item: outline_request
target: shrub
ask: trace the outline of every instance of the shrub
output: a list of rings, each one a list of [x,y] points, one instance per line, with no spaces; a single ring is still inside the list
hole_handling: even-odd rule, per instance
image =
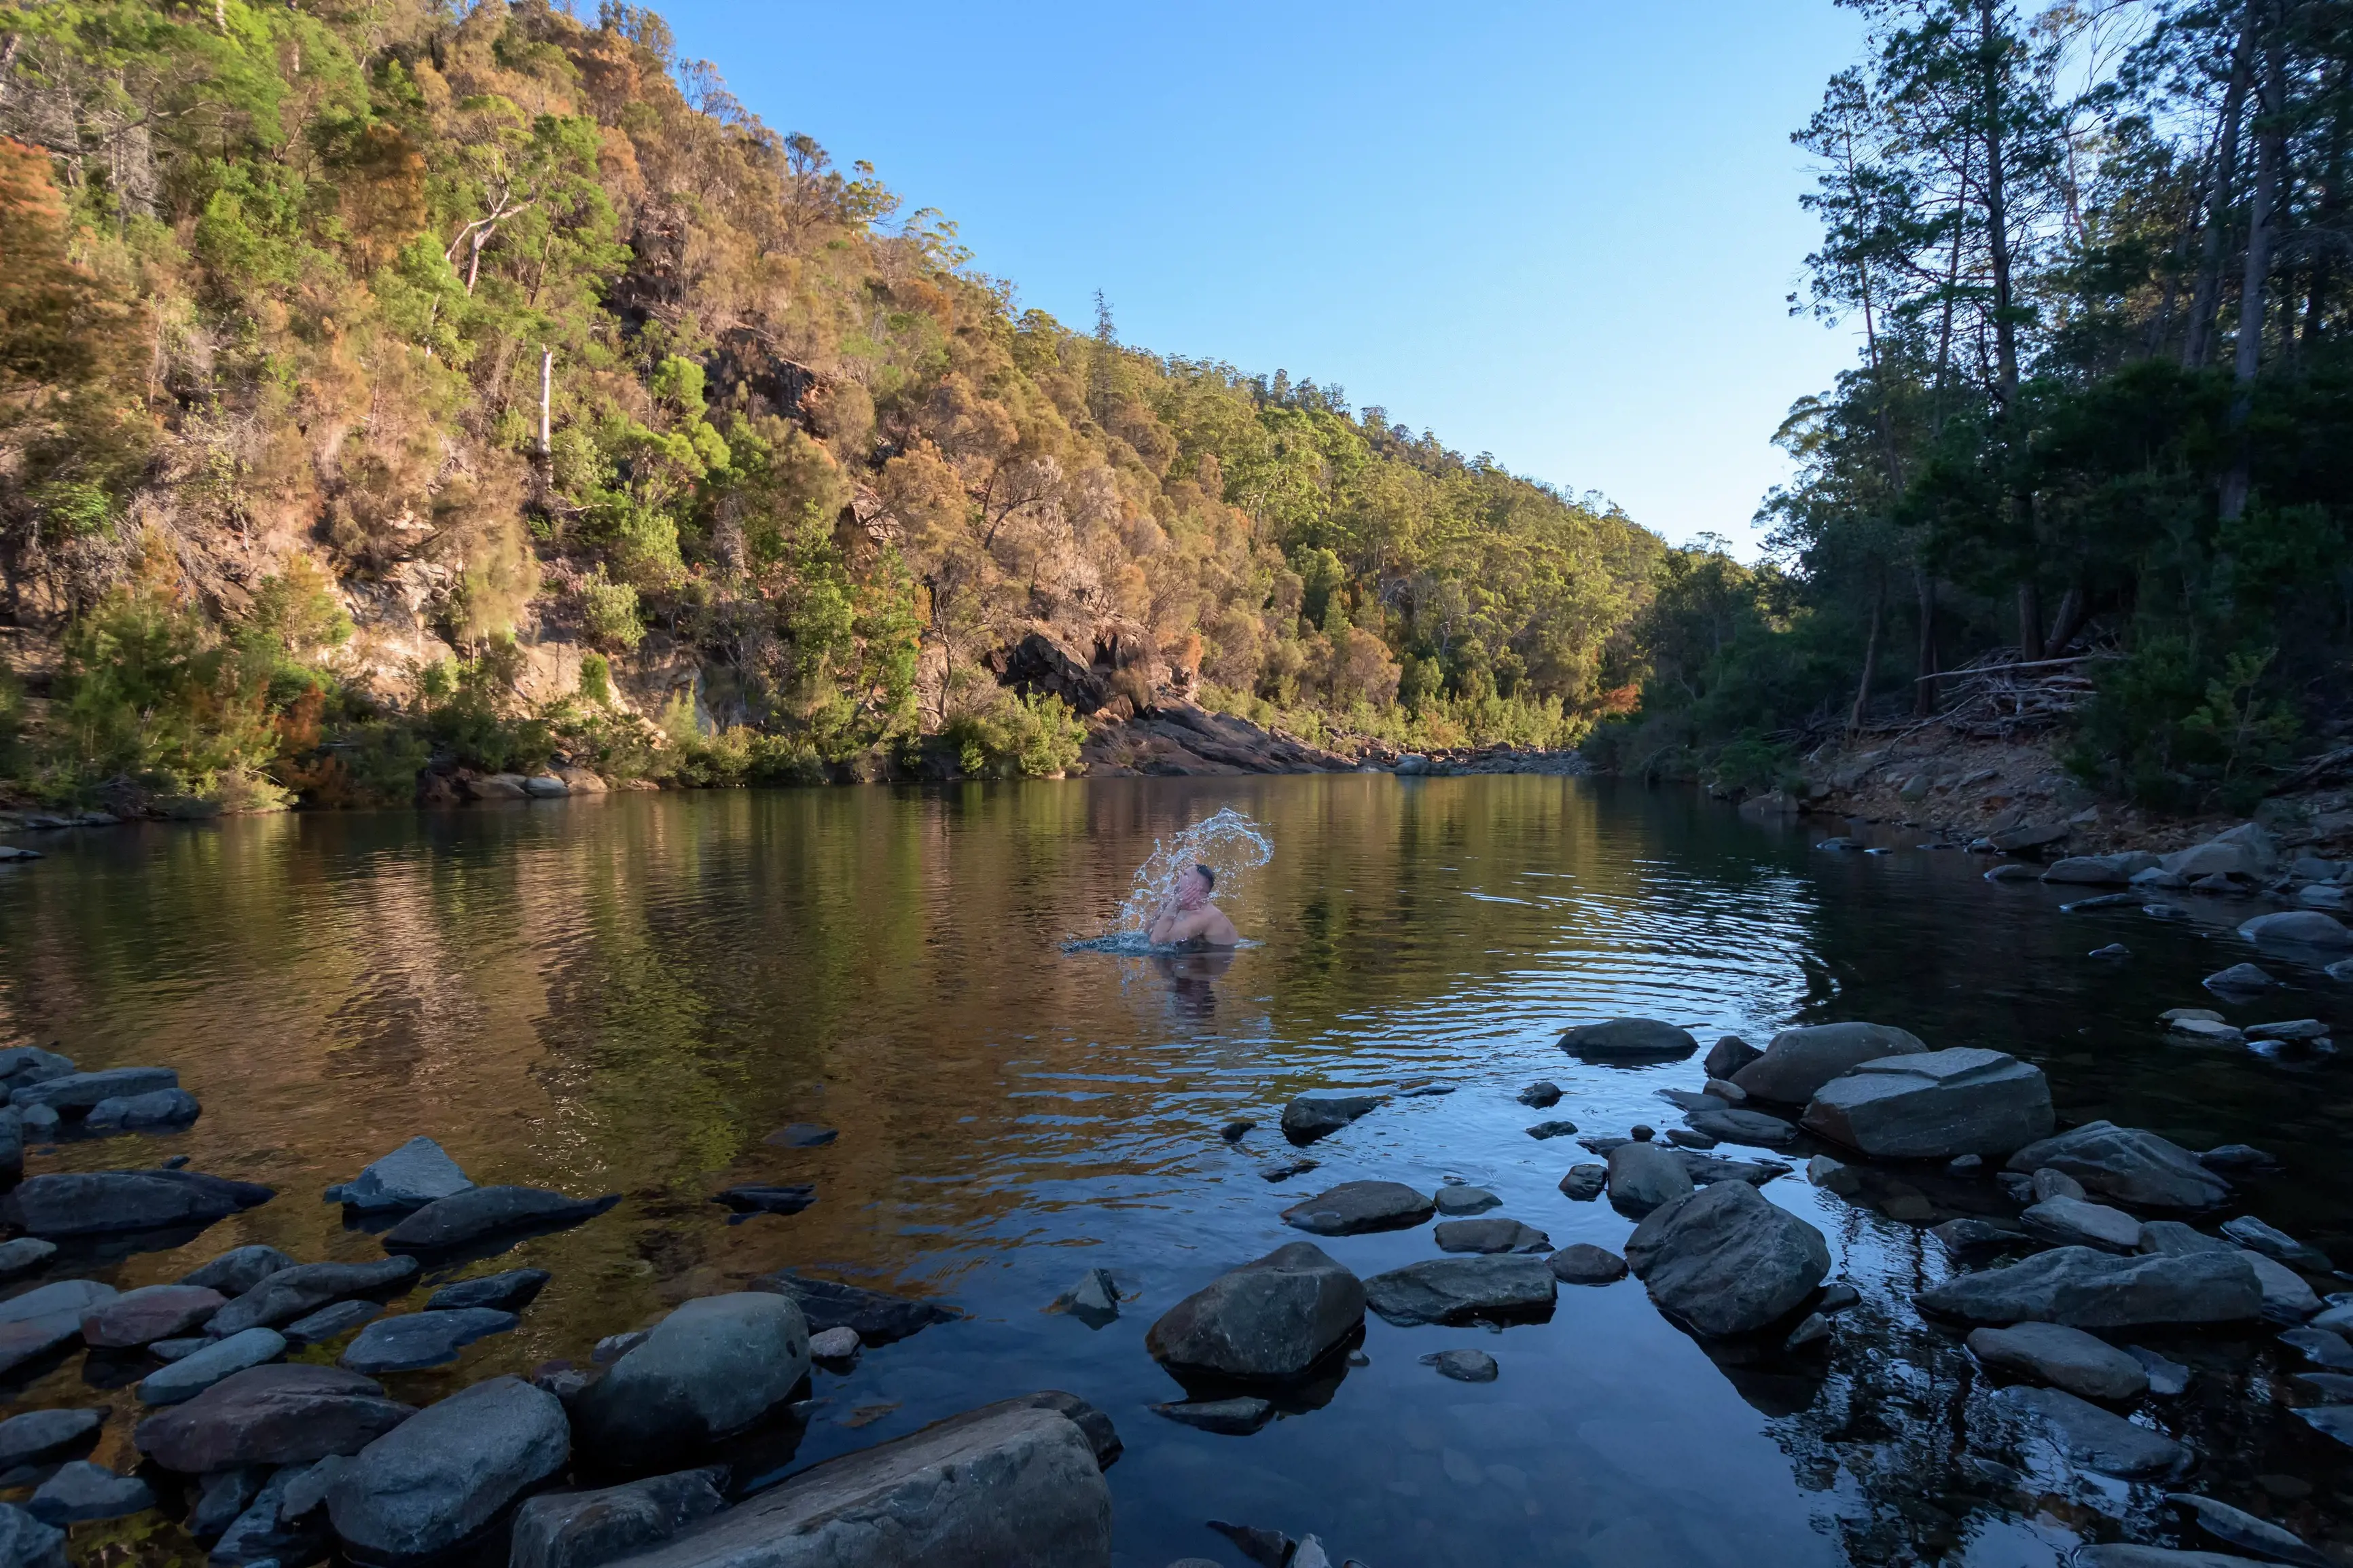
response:
[[[1060,698],[1050,695],[1031,698],[1003,691],[997,700],[957,714],[943,728],[939,742],[954,755],[963,774],[976,778],[1040,777],[1065,772],[1077,762],[1087,728]]]
[[[627,583],[611,582],[600,567],[583,581],[579,590],[584,630],[589,638],[604,646],[624,650],[637,647],[646,633],[640,616],[638,589]]]

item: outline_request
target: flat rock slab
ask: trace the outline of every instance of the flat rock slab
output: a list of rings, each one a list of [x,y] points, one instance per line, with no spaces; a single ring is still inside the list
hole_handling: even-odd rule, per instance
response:
[[[2086,1247],[2059,1247],[2004,1267],[1957,1276],[1915,1297],[1921,1309],[1947,1318],[1999,1324],[2034,1321],[2093,1329],[2179,1323],[2229,1322],[2254,1319],[2262,1314],[2263,1289],[2244,1256],[2234,1252],[2121,1257]]]
[[[604,1214],[620,1201],[617,1193],[591,1199],[575,1199],[555,1191],[511,1185],[472,1189],[436,1201],[414,1211],[381,1238],[387,1251],[429,1252],[456,1248],[501,1233],[567,1227]]]
[[[424,1368],[454,1361],[464,1347],[488,1336],[512,1331],[521,1321],[514,1313],[486,1308],[465,1308],[448,1310],[427,1310],[375,1320],[365,1327],[338,1358],[339,1365],[367,1374]]]
[[[1271,1403],[1262,1398],[1246,1396],[1211,1401],[1185,1401],[1156,1404],[1151,1406],[1155,1413],[1166,1418],[1195,1428],[1224,1436],[1250,1436],[1272,1420],[1275,1411]]]
[[[852,1327],[867,1346],[887,1344],[908,1337],[934,1324],[955,1321],[963,1315],[955,1309],[937,1302],[921,1300],[801,1276],[786,1268],[753,1279],[750,1289],[789,1296],[799,1305],[810,1331],[818,1331],[838,1327]]]
[[[132,1067],[68,1074],[16,1089],[8,1103],[19,1109],[38,1104],[58,1110],[89,1110],[107,1100],[129,1097],[179,1088],[177,1073],[170,1068]]]
[[[1685,1120],[1691,1128],[1709,1138],[1733,1143],[1778,1147],[1796,1141],[1799,1130],[1785,1120],[1764,1113],[1730,1107],[1718,1103],[1687,1112]]]
[[[1806,1105],[1831,1081],[1865,1062],[1894,1055],[1926,1052],[1926,1043],[1905,1030],[1872,1023],[1841,1023],[1785,1029],[1774,1036],[1763,1055],[1730,1074],[1730,1081],[1754,1099],[1789,1105]]]
[[[2353,948],[2353,930],[2329,914],[2315,910],[2298,910],[2264,914],[2243,921],[2237,929],[2242,939],[2260,944],[2288,944],[2332,951]]]
[[[1386,1181],[1361,1181],[1344,1184],[1282,1210],[1281,1216],[1285,1225],[1321,1236],[1342,1236],[1411,1227],[1430,1219],[1436,1206],[1430,1195],[1402,1184]]]
[[[170,1088],[102,1100],[90,1110],[81,1126],[90,1132],[118,1132],[184,1128],[197,1120],[202,1109],[195,1096],[181,1089]]]
[[[1703,1186],[1727,1180],[1740,1180],[1760,1187],[1790,1172],[1791,1166],[1777,1161],[1743,1161],[1724,1159],[1692,1150],[1675,1149],[1668,1152],[1682,1166],[1695,1186]]]
[[[753,1290],[694,1299],[672,1310],[574,1403],[573,1415],[583,1447],[617,1468],[646,1468],[752,1426],[789,1397],[807,1374],[811,1360],[807,1322],[798,1304],[788,1297]]]
[[[724,1468],[708,1468],[680,1471],[601,1489],[543,1494],[527,1500],[516,1512],[508,1568],[595,1568],[616,1558],[666,1542],[690,1526],[722,1511],[725,1505],[720,1488],[727,1479]]]
[[[1561,1048],[1586,1060],[1607,1061],[1633,1059],[1654,1060],[1687,1056],[1697,1050],[1697,1042],[1688,1031],[1662,1021],[1641,1018],[1617,1018],[1569,1027],[1558,1041]]]
[[[290,1347],[302,1347],[327,1342],[353,1331],[379,1316],[383,1310],[381,1304],[363,1299],[336,1302],[286,1324],[280,1331]]]
[[[51,1239],[207,1225],[268,1201],[275,1194],[269,1187],[185,1171],[156,1170],[47,1173],[26,1180],[0,1202],[0,1215],[30,1235]]]
[[[67,1462],[36,1489],[26,1507],[35,1518],[51,1525],[113,1519],[145,1510],[156,1505],[155,1494],[145,1480],[122,1475],[84,1459]]]
[[[1816,1227],[1773,1204],[1747,1184],[1725,1181],[1654,1210],[1637,1228],[1627,1243],[1626,1260],[1662,1311],[1706,1338],[1724,1338],[1751,1333],[1786,1317],[1813,1294],[1830,1270],[1827,1241]]]
[[[1174,1306],[1147,1331],[1145,1348],[1157,1360],[1173,1368],[1248,1379],[1279,1380],[1298,1377],[1320,1361],[1359,1326],[1367,1300],[1366,1283],[1311,1243],[1294,1242],[1225,1274]]]
[[[2353,1345],[2341,1334],[2324,1329],[2305,1327],[2287,1330],[2280,1335],[2280,1342],[2295,1350],[2310,1363],[2335,1373],[2353,1373]]]
[[[2189,1447],[2059,1389],[2015,1385],[1997,1391],[1994,1399],[2022,1415],[2035,1419],[2071,1462],[2103,1474],[2130,1479],[2164,1478],[2178,1474],[2194,1461]]]
[[[1444,1221],[1434,1227],[1433,1237],[1441,1251],[1451,1253],[1492,1254],[1551,1251],[1551,1242],[1546,1233],[1514,1219],[1496,1216]]]
[[[504,1376],[472,1385],[425,1409],[367,1446],[337,1475],[325,1498],[330,1519],[347,1552],[361,1562],[394,1563],[421,1561],[449,1551],[475,1535],[518,1498],[563,1469],[569,1453],[569,1432],[564,1407],[554,1396],[518,1378]]]
[[[195,1476],[242,1466],[302,1464],[334,1455],[353,1455],[413,1415],[413,1407],[385,1398],[380,1384],[340,1368],[299,1363],[261,1366],[230,1375],[182,1405],[142,1421],[134,1436],[138,1448],[165,1468]]]
[[[1442,1375],[1455,1381],[1469,1383],[1488,1383],[1495,1381],[1500,1373],[1498,1364],[1492,1355],[1474,1350],[1458,1349],[1427,1354],[1419,1358],[1421,1364],[1431,1366]]]
[[[1497,1194],[1484,1188],[1464,1184],[1441,1186],[1433,1195],[1433,1204],[1438,1214],[1451,1217],[1458,1217],[1478,1214],[1500,1205],[1502,1200]]]
[[[1549,1314],[1556,1298],[1556,1281],[1544,1258],[1513,1255],[1426,1260],[1373,1277],[1364,1282],[1365,1303],[1389,1322],[1399,1325],[1461,1322],[1481,1318],[1507,1321]]]
[[[227,1301],[219,1291],[198,1286],[170,1284],[143,1287],[121,1294],[86,1312],[81,1321],[82,1338],[92,1348],[131,1348],[186,1333],[209,1321]]]
[[[2142,1363],[2131,1354],[2077,1329],[2052,1323],[2021,1322],[2008,1328],[1978,1328],[1967,1338],[1969,1350],[1987,1366],[2032,1378],[2084,1398],[2116,1401],[2134,1400],[2148,1391],[2151,1383]]]
[[[2329,1258],[2318,1248],[2293,1237],[2253,1216],[2241,1216],[2225,1223],[2221,1228],[2223,1237],[2236,1245],[2295,1268],[2325,1273],[2334,1267]]]
[[[364,1213],[383,1213],[412,1210],[471,1189],[475,1184],[436,1141],[419,1135],[366,1167],[351,1181],[325,1188],[324,1200]]]
[[[16,1279],[37,1270],[46,1265],[58,1252],[56,1244],[29,1237],[23,1237],[0,1244],[0,1282]]]
[[[211,1289],[232,1300],[245,1293],[271,1275],[296,1266],[297,1259],[273,1247],[256,1244],[235,1248],[214,1258],[182,1278],[177,1283]]]
[[[1577,1243],[1558,1250],[1546,1261],[1556,1279],[1565,1283],[1581,1285],[1606,1285],[1626,1278],[1629,1271],[1625,1259],[1617,1254],[1591,1244]]]
[[[470,1308],[491,1308],[515,1312],[531,1303],[553,1277],[547,1270],[522,1268],[480,1276],[441,1287],[429,1296],[426,1304],[427,1310],[446,1310]]]
[[[1825,1084],[1809,1104],[1802,1123],[1810,1130],[1876,1159],[1947,1159],[1965,1154],[2005,1154],[2051,1134],[2054,1122],[2048,1084],[2041,1069],[2001,1052],[1975,1048],[1902,1053],[1869,1060]]]
[[[2140,1208],[2197,1211],[2225,1201],[2231,1190],[2228,1181],[2200,1163],[2193,1153],[2154,1133],[2102,1121],[2086,1124],[2018,1150],[2006,1163],[2009,1170],[2030,1173],[2044,1168],[2056,1169],[2074,1178],[2090,1192]]]
[[[2248,1568],[2258,1561],[2239,1555],[2122,1543],[2079,1546],[2070,1559],[2071,1568]]]
[[[144,1378],[137,1389],[142,1402],[151,1405],[166,1405],[188,1402],[230,1376],[277,1360],[287,1349],[286,1338],[269,1328],[252,1328],[212,1342],[205,1348],[175,1360]]]
[[[2052,1196],[2031,1205],[2019,1216],[2021,1226],[2031,1235],[2058,1246],[2089,1246],[2120,1253],[2135,1252],[2139,1247],[2144,1230],[2143,1222],[2123,1211],[2079,1197]]]
[[[1388,1097],[1377,1094],[1316,1094],[1297,1097],[1286,1105],[1280,1120],[1282,1131],[1294,1144],[1303,1146],[1340,1130],[1383,1104]]]
[[[94,1441],[109,1413],[99,1409],[58,1408],[35,1411],[0,1421],[0,1471],[47,1463],[71,1456]]]
[[[2225,1543],[2253,1552],[2264,1560],[2298,1565],[2302,1568],[2335,1568],[2334,1559],[2325,1555],[2299,1537],[2278,1525],[2219,1500],[2192,1494],[2169,1493],[2165,1500],[2191,1518],[2202,1531]]]
[[[386,1293],[407,1286],[420,1270],[414,1258],[397,1257],[363,1264],[327,1263],[299,1265],[267,1275],[259,1284],[221,1309],[208,1324],[208,1332],[222,1337],[257,1326],[273,1326],[301,1318],[328,1304],[350,1297]]]
[[[1056,1410],[1012,1400],[951,1418],[902,1439],[821,1463],[654,1548],[619,1560],[628,1568],[721,1568],[724,1565],[873,1564],[1054,1564],[1058,1568],[1109,1568],[1113,1503],[1092,1447],[1079,1426]]]

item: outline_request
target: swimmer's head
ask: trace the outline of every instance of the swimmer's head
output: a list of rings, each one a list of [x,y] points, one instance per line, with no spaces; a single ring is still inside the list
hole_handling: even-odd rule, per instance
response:
[[[1197,908],[1207,902],[1215,887],[1215,872],[1206,864],[1197,864],[1180,877],[1178,900],[1186,908]]]

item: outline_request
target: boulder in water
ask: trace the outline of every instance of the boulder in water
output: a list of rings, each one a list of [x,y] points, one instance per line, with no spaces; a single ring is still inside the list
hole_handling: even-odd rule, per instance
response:
[[[534,1299],[553,1277],[547,1270],[523,1268],[478,1277],[441,1287],[427,1299],[427,1310],[446,1310],[470,1308],[491,1308],[509,1311],[519,1311]]]
[[[299,1363],[259,1366],[230,1375],[181,1405],[142,1420],[134,1435],[137,1447],[164,1468],[194,1476],[242,1466],[301,1464],[338,1454],[353,1454],[413,1415],[412,1407],[385,1398],[381,1385],[367,1378],[338,1368]]]
[[[2195,1457],[2186,1447],[2060,1389],[2014,1384],[1995,1393],[1996,1401],[2037,1420],[2059,1448],[2072,1462],[2103,1474],[2127,1479],[2168,1477],[2187,1468]]]
[[[2144,1230],[2142,1222],[2123,1211],[2078,1197],[2058,1195],[2033,1204],[2021,1214],[2019,1221],[2029,1234],[2059,1246],[2091,1246],[2119,1253],[2132,1253],[2139,1248]]]
[[[1291,1243],[1228,1273],[1176,1304],[1151,1327],[1145,1341],[1149,1353],[1173,1369],[1257,1380],[1290,1379],[1304,1373],[1357,1328],[1366,1305],[1366,1285],[1312,1243]]]
[[[1556,1280],[1544,1258],[1523,1255],[1445,1258],[1416,1263],[1373,1277],[1364,1282],[1365,1302],[1391,1324],[1454,1323],[1480,1319],[1504,1321],[1549,1314],[1556,1298]]]
[[[560,1193],[526,1186],[512,1185],[470,1189],[429,1203],[411,1213],[381,1238],[387,1251],[431,1252],[453,1249],[501,1233],[566,1227],[604,1214],[620,1201],[617,1193],[586,1200],[571,1198]]]
[[[1755,1100],[1791,1105],[1808,1104],[1827,1083],[1867,1061],[1895,1055],[1927,1052],[1926,1044],[1908,1031],[1879,1024],[1854,1022],[1789,1028],[1776,1034],[1761,1057],[1733,1072],[1729,1080]]]
[[[867,1345],[882,1345],[902,1340],[934,1324],[954,1321],[963,1314],[948,1306],[805,1277],[786,1268],[751,1280],[751,1289],[788,1296],[798,1305],[812,1333],[841,1326],[853,1328]]]
[[[1720,1037],[1710,1049],[1703,1063],[1704,1070],[1710,1079],[1730,1081],[1739,1070],[1760,1058],[1764,1053],[1736,1035],[1726,1035]]]
[[[436,1141],[418,1135],[367,1166],[351,1181],[325,1188],[324,1200],[364,1213],[410,1211],[473,1188],[474,1183]]]
[[[554,1396],[515,1377],[502,1376],[471,1385],[428,1407],[369,1444],[337,1475],[325,1499],[332,1527],[353,1559],[369,1563],[400,1564],[438,1557],[467,1542],[522,1496],[564,1468],[570,1448],[565,1408]]]
[[[222,1308],[207,1326],[209,1332],[221,1337],[258,1326],[273,1326],[301,1318],[330,1303],[352,1297],[376,1294],[408,1286],[420,1269],[416,1258],[402,1257],[364,1264],[324,1263],[295,1266],[266,1275],[257,1285]]]
[[[0,1472],[52,1462],[87,1451],[103,1425],[109,1413],[101,1409],[56,1408],[30,1412],[0,1421]]]
[[[126,1477],[84,1459],[65,1463],[35,1490],[26,1508],[36,1518],[51,1526],[113,1519],[145,1510],[155,1505],[155,1495],[146,1481],[135,1477]]]
[[[788,1397],[810,1367],[809,1328],[798,1305],[789,1297],[765,1292],[741,1292],[691,1300],[670,1312],[574,1403],[573,1414],[584,1447],[604,1463],[619,1468],[653,1468],[670,1455],[688,1451],[752,1426]]]
[[[2032,1321],[2095,1329],[2182,1323],[2233,1322],[2254,1319],[2263,1311],[2263,1290],[2245,1256],[2233,1252],[2124,1258],[2082,1247],[2063,1247],[2009,1265],[1952,1278],[1915,1297],[1921,1309],[1949,1318],[2000,1324]]]
[[[81,1319],[81,1332],[85,1342],[94,1348],[131,1348],[185,1334],[209,1321],[226,1302],[220,1292],[205,1287],[170,1284],[142,1287],[94,1306]]]
[[[2237,932],[2243,940],[2261,944],[2281,944],[2328,950],[2353,948],[2353,929],[2322,910],[2307,909],[2281,911],[2257,916],[2241,924]]]
[[[1968,1349],[1986,1366],[2031,1377],[2083,1397],[2116,1401],[2137,1399],[2150,1388],[2147,1373],[2137,1358],[2076,1328],[2057,1324],[2027,1321],[2006,1328],[1984,1327],[1973,1331],[1968,1337]]]
[[[2192,1210],[2209,1207],[2229,1197],[2229,1183],[2200,1163],[2195,1155],[2157,1134],[2101,1121],[2085,1124],[2018,1150],[2008,1161],[2008,1170],[2029,1173],[2050,1167],[2075,1178],[2086,1190],[2142,1208]]]
[[[1546,1233],[1514,1219],[1496,1216],[1444,1221],[1434,1227],[1433,1237],[1441,1251],[1451,1253],[1490,1254],[1551,1251],[1551,1243]]]
[[[679,1471],[600,1489],[542,1494],[524,1502],[516,1514],[511,1542],[510,1568],[595,1568],[665,1542],[690,1526],[721,1511],[726,1504],[720,1489],[727,1476],[723,1467]]]
[[[183,1128],[196,1120],[202,1109],[195,1097],[178,1088],[164,1088],[132,1095],[109,1097],[90,1109],[82,1125],[89,1131],[130,1131]]]
[[[1430,1195],[1395,1181],[1361,1181],[1344,1184],[1284,1209],[1281,1216],[1286,1225],[1320,1236],[1343,1236],[1417,1226],[1431,1217],[1435,1205]]]
[[[1923,1159],[2005,1153],[2050,1135],[2054,1123],[2049,1086],[2041,1069],[2001,1052],[1965,1047],[1891,1055],[1869,1060],[1822,1086],[1807,1108],[1802,1122],[1808,1129],[1876,1159]]]
[[[1629,1271],[1625,1258],[1592,1244],[1577,1243],[1558,1250],[1546,1261],[1556,1279],[1565,1283],[1581,1285],[1606,1285],[1625,1278]]]
[[[295,1266],[295,1258],[275,1247],[258,1244],[233,1248],[181,1278],[179,1284],[209,1288],[230,1299],[243,1295],[269,1276]]]
[[[2229,1545],[2243,1548],[2266,1561],[2299,1565],[2303,1568],[2334,1568],[2334,1560],[2319,1552],[2295,1534],[2272,1522],[2213,1499],[2189,1494],[2168,1494],[2167,1502],[2189,1514],[2204,1532]]]
[[[425,1310],[371,1321],[338,1358],[340,1365],[362,1373],[374,1374],[439,1365],[456,1359],[462,1348],[485,1337],[512,1331],[520,1321],[514,1313],[488,1308],[465,1308],[445,1310]]]
[[[1652,1143],[1630,1142],[1612,1149],[1608,1155],[1608,1189],[1612,1205],[1628,1214],[1641,1215],[1692,1192],[1694,1183],[1680,1162],[1670,1152]]]
[[[1661,1310],[1708,1338],[1724,1338],[1753,1332],[1785,1317],[1811,1296],[1830,1270],[1828,1243],[1817,1228],[1766,1199],[1748,1183],[1724,1182],[1656,1209],[1636,1229],[1627,1245],[1626,1260]]]
[[[1386,1095],[1354,1095],[1324,1093],[1300,1096],[1286,1104],[1280,1121],[1284,1133],[1294,1144],[1303,1146],[1345,1127],[1385,1102]]]
[[[124,1233],[206,1225],[270,1200],[275,1192],[268,1187],[183,1170],[153,1170],[47,1173],[26,1180],[0,1202],[0,1215],[32,1236],[49,1238]]]
[[[219,1339],[173,1361],[142,1381],[138,1390],[141,1400],[149,1405],[168,1405],[188,1401],[233,1375],[274,1361],[288,1348],[285,1338],[270,1328],[252,1328]]]
[[[1687,1030],[1655,1019],[1620,1017],[1568,1027],[1558,1041],[1562,1049],[1588,1061],[1650,1060],[1687,1056],[1697,1049],[1697,1042]]]
[[[72,1073],[18,1087],[12,1092],[9,1102],[18,1108],[42,1104],[59,1111],[88,1110],[102,1101],[179,1088],[176,1071],[168,1068],[134,1067]]]

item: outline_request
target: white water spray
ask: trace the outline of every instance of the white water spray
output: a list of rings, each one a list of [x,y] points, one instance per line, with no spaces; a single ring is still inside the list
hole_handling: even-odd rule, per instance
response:
[[[1240,889],[1248,873],[1264,866],[1271,858],[1271,843],[1262,829],[1244,815],[1229,806],[1184,829],[1169,839],[1156,840],[1153,853],[1134,871],[1132,886],[1108,935],[1070,944],[1074,949],[1145,952],[1151,949],[1144,935],[1151,921],[1173,891],[1178,876],[1196,865],[1208,865],[1216,877],[1215,896],[1222,901]]]

